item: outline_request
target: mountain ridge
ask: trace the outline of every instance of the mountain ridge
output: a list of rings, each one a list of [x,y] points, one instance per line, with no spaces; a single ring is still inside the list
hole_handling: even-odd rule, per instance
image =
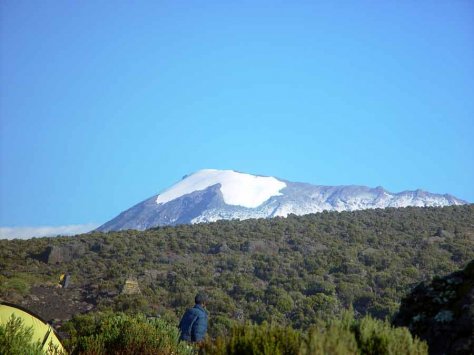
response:
[[[122,212],[118,216],[99,227],[98,231],[114,231],[128,229],[142,230],[159,226],[207,222],[211,222],[223,219],[237,219],[285,217],[291,214],[301,215],[326,211],[348,211],[377,208],[418,206],[425,207],[460,205],[468,203],[449,194],[435,194],[419,189],[413,191],[407,190],[397,193],[393,193],[380,186],[374,188],[358,185],[325,186],[290,181],[269,176],[254,175],[228,170],[203,169],[188,175],[166,190],[143,201]]]

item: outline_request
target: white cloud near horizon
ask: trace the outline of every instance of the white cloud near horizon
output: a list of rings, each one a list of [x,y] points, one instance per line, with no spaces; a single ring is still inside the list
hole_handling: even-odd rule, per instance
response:
[[[75,235],[89,232],[97,228],[101,224],[91,223],[86,224],[70,225],[61,226],[57,226],[15,227],[0,227],[0,239],[29,239],[35,237],[46,237],[62,235]]]

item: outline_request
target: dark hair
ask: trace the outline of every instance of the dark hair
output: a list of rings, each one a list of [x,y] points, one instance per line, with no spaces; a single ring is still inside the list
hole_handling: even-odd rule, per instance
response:
[[[200,305],[207,302],[208,300],[208,296],[204,293],[198,293],[195,297],[195,303]]]

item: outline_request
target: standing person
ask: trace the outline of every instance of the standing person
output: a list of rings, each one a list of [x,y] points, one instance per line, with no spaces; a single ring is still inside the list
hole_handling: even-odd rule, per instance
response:
[[[207,330],[208,324],[208,316],[205,308],[208,302],[208,298],[206,294],[202,293],[198,293],[195,297],[195,307],[187,309],[181,320],[179,325],[180,335],[180,340],[183,340],[191,342],[199,342],[203,340]]]
[[[70,283],[70,277],[71,277],[69,272],[67,272],[64,277],[63,280],[62,287],[64,288],[68,288]]]

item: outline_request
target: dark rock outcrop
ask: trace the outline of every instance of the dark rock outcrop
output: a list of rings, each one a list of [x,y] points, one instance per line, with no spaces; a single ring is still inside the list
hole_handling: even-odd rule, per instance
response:
[[[86,250],[85,246],[80,244],[71,244],[73,245],[59,246],[49,246],[45,251],[43,255],[43,260],[49,264],[59,264],[65,262],[70,262],[75,258],[80,257],[85,254]]]
[[[465,354],[474,354],[474,259],[462,270],[441,278],[434,278],[430,284],[422,283],[415,288],[410,295],[403,299],[399,311],[394,320],[395,325],[408,327],[414,334],[427,341],[430,354],[454,354],[458,355]]]

